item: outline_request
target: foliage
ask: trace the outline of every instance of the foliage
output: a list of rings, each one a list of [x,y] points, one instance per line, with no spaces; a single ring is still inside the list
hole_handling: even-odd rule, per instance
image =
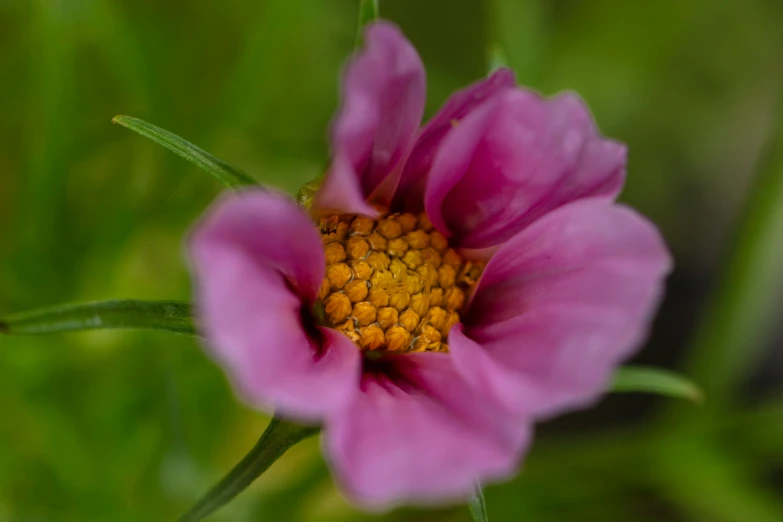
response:
[[[770,199],[780,192],[762,188],[747,207],[754,223],[743,234],[727,270],[728,290],[718,290],[717,268],[763,146],[768,144],[780,86],[783,10],[776,1],[546,2],[542,0],[430,1],[398,0],[381,4],[382,15],[400,23],[421,51],[428,70],[430,112],[453,90],[485,73],[488,47],[500,44],[521,81],[547,94],[574,88],[589,102],[604,132],[630,144],[630,171],[624,199],[661,224],[678,262],[653,338],[638,363],[673,366],[706,382],[705,406],[654,401],[635,395],[612,396],[597,409],[544,425],[518,479],[484,489],[492,522],[679,519],[735,522],[783,520],[783,508],[770,478],[783,467],[783,420],[779,365],[768,355],[781,328],[775,318],[780,279],[772,270],[778,250],[764,247],[763,238],[782,237]],[[290,193],[320,174],[326,153],[325,133],[336,103],[336,77],[355,40],[357,2],[290,0],[207,3],[89,0],[78,2],[16,1],[0,3],[0,77],[0,124],[0,316],[61,302],[130,298],[190,300],[190,284],[181,250],[189,226],[223,187],[184,160],[108,122],[118,111],[154,121]],[[254,445],[267,420],[236,403],[221,375],[191,338],[160,332],[104,332],[0,338],[0,520],[125,521],[175,519]],[[250,489],[216,515],[213,520],[422,520],[421,510],[401,509],[385,514],[358,513],[339,497],[319,453],[315,438],[296,446]],[[685,345],[708,290],[715,292],[703,332],[730,331],[731,335],[699,334],[690,348]],[[433,521],[469,520],[464,506],[427,511]],[[764,172],[779,172],[772,159]]]

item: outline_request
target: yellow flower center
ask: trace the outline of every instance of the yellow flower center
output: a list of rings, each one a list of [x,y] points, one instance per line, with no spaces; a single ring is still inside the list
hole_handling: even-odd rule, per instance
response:
[[[325,317],[329,325],[343,333],[364,350],[397,352],[448,351],[447,335],[451,327],[460,321],[460,312],[483,270],[483,264],[466,260],[455,250],[449,247],[447,239],[434,229],[426,214],[387,214],[375,220],[362,216],[342,214],[326,216],[320,220],[319,225],[325,250],[327,270],[319,295],[324,307]]]

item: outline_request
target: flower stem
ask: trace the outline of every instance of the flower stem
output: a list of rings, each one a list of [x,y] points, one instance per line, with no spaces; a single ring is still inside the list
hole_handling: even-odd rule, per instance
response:
[[[298,425],[275,417],[271,421],[257,443],[243,459],[191,509],[179,518],[179,522],[195,522],[203,519],[224,505],[243,491],[251,484],[290,448],[302,440],[313,435],[320,431],[320,427]]]

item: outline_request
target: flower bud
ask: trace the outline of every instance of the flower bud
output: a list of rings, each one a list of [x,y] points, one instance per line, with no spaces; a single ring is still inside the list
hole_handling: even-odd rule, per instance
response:
[[[355,280],[345,285],[344,290],[345,294],[350,301],[354,303],[365,300],[368,295],[369,290],[368,289],[367,281]]]
[[[433,226],[426,212],[422,212],[417,215],[418,220],[418,224],[419,228],[427,232],[433,230]]]
[[[351,235],[367,236],[373,231],[374,225],[374,221],[370,218],[363,216],[357,216],[352,222],[349,231]]]
[[[350,259],[362,259],[366,257],[370,250],[368,242],[360,236],[355,236],[347,238],[346,247],[347,254]]]
[[[411,231],[415,228],[417,224],[417,220],[416,216],[410,213],[404,213],[397,216],[396,221],[401,224],[402,233],[406,234]]]
[[[350,266],[353,272],[355,279],[364,280],[369,280],[373,272],[373,270],[367,261],[363,260],[353,260],[350,262]]]
[[[400,223],[392,219],[385,219],[379,223],[376,229],[379,234],[385,238],[390,240],[392,239],[399,238],[402,234],[402,227]]]
[[[365,301],[354,304],[352,316],[357,321],[360,326],[366,326],[376,321],[377,310],[373,305]]]
[[[400,325],[396,325],[388,329],[386,336],[387,349],[390,351],[404,351],[409,347],[412,337],[410,332]]]
[[[429,242],[432,247],[439,252],[445,251],[448,246],[448,242],[446,238],[441,233],[437,231],[432,231],[429,236]]]
[[[374,350],[384,345],[386,341],[384,333],[378,325],[373,324],[360,328],[359,330],[361,337],[359,344],[361,347],[369,350]]]
[[[399,312],[395,308],[389,307],[383,307],[378,309],[376,319],[378,323],[382,329],[387,330],[398,323]]]
[[[341,262],[346,259],[346,253],[344,248],[342,244],[335,242],[326,245],[324,249],[325,257],[327,265]]]
[[[391,256],[402,257],[409,248],[407,241],[403,238],[397,238],[389,240],[386,252]]]
[[[407,330],[411,332],[415,330],[418,325],[420,321],[420,316],[415,312],[409,308],[400,314],[399,319],[399,324],[403,326]]]
[[[337,324],[342,322],[349,317],[352,307],[350,299],[343,293],[333,293],[324,300],[324,311],[331,324]]]
[[[344,263],[338,263],[327,266],[326,276],[332,290],[336,291],[341,289],[352,279],[352,273],[350,268]]]
[[[438,270],[438,280],[441,288],[449,288],[454,286],[456,277],[456,271],[453,266],[447,264],[443,264]]]

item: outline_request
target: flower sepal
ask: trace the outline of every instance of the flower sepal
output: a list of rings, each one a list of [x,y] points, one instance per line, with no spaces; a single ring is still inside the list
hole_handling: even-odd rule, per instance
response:
[[[324,176],[322,175],[304,184],[296,193],[296,201],[299,206],[305,209],[309,209],[313,202],[313,200],[323,181]]]

